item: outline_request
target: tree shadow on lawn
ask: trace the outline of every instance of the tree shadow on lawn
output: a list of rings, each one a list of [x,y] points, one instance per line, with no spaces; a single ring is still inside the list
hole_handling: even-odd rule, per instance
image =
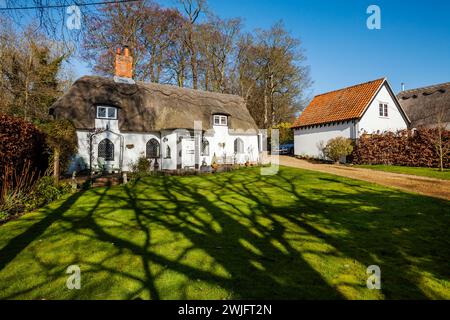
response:
[[[445,281],[449,280],[449,271],[445,268],[449,255],[448,235],[442,227],[448,216],[437,214],[439,210],[446,210],[450,207],[446,202],[399,192],[388,189],[372,188],[370,184],[338,179],[334,181],[329,175],[312,173],[314,184],[306,186],[301,183],[304,171],[282,169],[277,176],[263,177],[253,171],[232,173],[206,177],[156,177],[143,180],[120,188],[91,190],[92,204],[77,207],[78,194],[68,199],[58,208],[8,243],[0,252],[0,271],[31,243],[56,221],[64,221],[64,227],[49,234],[47,240],[55,236],[83,236],[87,245],[93,242],[108,245],[113,244],[113,250],[102,250],[103,258],[94,261],[83,255],[83,250],[75,248],[77,254],[72,263],[84,266],[83,279],[87,279],[81,292],[72,292],[69,297],[76,298],[84,292],[83,298],[95,298],[102,287],[108,298],[109,283],[99,273],[132,281],[135,285],[131,288],[116,288],[119,298],[134,298],[145,295],[153,299],[203,297],[201,290],[223,289],[229,294],[221,298],[262,299],[332,299],[372,297],[369,292],[365,297],[365,268],[373,264],[380,265],[382,272],[382,293],[385,298],[440,298],[439,294],[423,290],[417,268]],[[343,257],[358,263],[359,282],[338,275],[345,266],[327,266],[330,260],[343,262]],[[141,265],[121,266],[116,262],[126,253]],[[406,205],[412,212],[398,212]],[[44,268],[59,268],[54,265],[48,265]],[[178,281],[170,282],[173,275]]]
[[[34,240],[38,238],[54,223],[63,218],[64,213],[68,211],[83,194],[83,192],[79,192],[67,198],[60,206],[57,210],[47,210],[49,214],[44,214],[44,218],[33,224],[22,233],[11,239],[6,246],[3,247],[0,251],[0,271]],[[27,219],[26,215],[21,219]]]
[[[412,299],[443,298],[442,292],[436,292],[430,287],[424,288],[424,273],[430,274],[439,281],[449,281],[450,277],[448,262],[450,255],[450,238],[447,230],[450,216],[450,205],[448,201],[403,192],[377,186],[385,191],[375,191],[372,184],[358,182],[351,179],[335,179],[328,177],[318,177],[319,180],[336,185],[335,190],[313,190],[315,196],[325,200],[320,203],[300,193],[294,177],[282,173],[278,176],[285,184],[275,183],[280,190],[294,194],[297,204],[287,211],[285,217],[310,233],[332,245],[346,256],[361,262],[365,265],[379,265],[382,273],[382,292],[387,299]],[[313,225],[311,217],[319,217],[327,227],[346,230],[346,234],[335,236],[323,232]],[[352,191],[347,193],[338,186],[347,185]],[[304,213],[298,216],[299,209]]]
[[[317,271],[310,267],[288,243],[284,244],[284,252],[274,245],[273,240],[285,242],[282,238],[283,230],[258,226],[259,235],[250,227],[242,224],[238,219],[243,218],[239,212],[230,214],[216,202],[209,199],[200,192],[195,185],[183,183],[177,178],[167,177],[158,181],[159,193],[148,199],[142,187],[154,188],[155,180],[144,180],[140,182],[141,188],[125,186],[123,195],[108,195],[108,201],[127,204],[120,209],[131,210],[144,238],[140,245],[133,241],[116,237],[102,228],[96,221],[92,212],[88,214],[81,224],[73,225],[72,232],[88,228],[93,231],[93,238],[105,242],[111,242],[122,250],[129,250],[135,255],[141,258],[144,277],[140,279],[141,286],[138,290],[128,293],[127,298],[134,298],[146,289],[153,300],[161,297],[154,283],[168,271],[184,275],[186,279],[178,284],[174,290],[178,291],[178,298],[187,299],[191,297],[193,282],[200,281],[225,289],[232,294],[228,297],[244,299],[258,299],[332,298],[336,299],[343,298],[341,294],[327,284]],[[152,249],[151,234],[157,227],[178,234],[189,242],[176,247],[176,254],[170,258]],[[200,252],[208,258],[192,263],[189,257],[194,256]],[[90,264],[97,270],[105,269],[103,264]],[[117,273],[130,277],[122,272],[108,269],[110,273]],[[156,271],[151,272],[150,266],[154,266]],[[223,272],[216,271],[223,268]]]

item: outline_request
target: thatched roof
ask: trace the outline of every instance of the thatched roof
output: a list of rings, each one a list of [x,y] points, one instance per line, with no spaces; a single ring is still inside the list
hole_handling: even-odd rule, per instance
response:
[[[444,115],[444,124],[450,125],[450,82],[421,88],[419,88],[400,92],[397,96],[400,103],[410,119],[412,127],[418,127],[422,125],[431,127],[436,125],[437,121],[437,114],[440,113]]]
[[[247,108],[243,99],[239,96],[195,90],[168,85],[149,83],[123,84],[117,83],[112,79],[90,76],[86,76],[77,80],[65,94],[52,105],[54,117],[72,119],[77,129],[94,129],[97,105],[109,105],[118,107],[119,129],[123,132],[145,132],[158,131],[166,129],[194,129],[194,121],[202,121],[203,130],[208,130],[212,128],[212,114],[222,114],[230,116],[229,121],[229,128],[238,131],[256,130],[257,127]]]

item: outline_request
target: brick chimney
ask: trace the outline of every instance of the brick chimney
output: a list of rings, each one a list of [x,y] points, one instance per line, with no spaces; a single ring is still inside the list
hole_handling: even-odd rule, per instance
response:
[[[130,52],[129,47],[125,46],[122,48],[117,48],[116,50],[115,63],[115,76],[121,78],[127,78],[132,79],[133,75],[133,59],[131,55],[130,56]]]

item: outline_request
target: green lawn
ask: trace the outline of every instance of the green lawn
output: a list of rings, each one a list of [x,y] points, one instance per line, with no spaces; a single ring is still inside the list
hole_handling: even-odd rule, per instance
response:
[[[405,174],[421,176],[440,179],[450,180],[450,170],[446,169],[442,172],[435,168],[413,167],[398,166],[380,165],[356,165],[355,167],[365,168],[370,169],[389,172]]]
[[[188,177],[149,177],[133,185],[91,190],[68,197],[41,210],[0,226],[0,299],[225,299],[425,299],[450,298],[450,202],[402,192],[368,183],[310,171],[283,167],[277,176],[261,176],[257,167],[219,175]],[[366,268],[371,265],[380,265],[382,290],[366,289]],[[78,264],[81,268],[81,290],[67,290],[66,285],[66,268]]]

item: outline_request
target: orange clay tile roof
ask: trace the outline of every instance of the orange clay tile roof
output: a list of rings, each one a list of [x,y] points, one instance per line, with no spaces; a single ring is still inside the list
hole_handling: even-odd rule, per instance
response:
[[[360,118],[368,105],[381,86],[384,82],[385,78],[375,80],[315,96],[308,106],[294,123],[292,127],[294,128],[311,125],[354,119]]]

